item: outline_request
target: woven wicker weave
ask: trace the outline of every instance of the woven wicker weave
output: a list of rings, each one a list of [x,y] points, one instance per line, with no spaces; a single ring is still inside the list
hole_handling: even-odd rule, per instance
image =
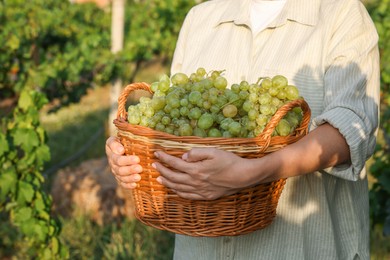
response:
[[[235,194],[227,196],[211,201],[194,201],[181,198],[170,190],[160,184],[155,180],[160,174],[150,165],[154,162],[159,160],[153,155],[156,150],[163,150],[169,154],[179,157],[185,152],[194,147],[215,147],[232,152],[244,158],[258,158],[280,149],[285,146],[295,142],[307,134],[310,117],[310,110],[306,102],[302,99],[291,102],[281,107],[272,118],[261,135],[254,138],[219,138],[181,137],[172,135],[145,127],[129,124],[127,120],[126,103],[128,95],[133,91],[141,89],[151,92],[148,83],[134,83],[126,86],[118,101],[117,119],[113,120],[118,130],[118,137],[125,148],[126,154],[134,154],[140,157],[143,170],[138,187],[131,191],[134,204],[136,218],[145,224],[160,229],[184,235],[213,237],[218,236],[232,236],[246,234],[266,227],[271,224],[276,214],[277,204],[285,183],[285,178],[276,181],[247,188]],[[294,107],[301,107],[303,111],[303,118],[301,124],[292,135],[285,137],[276,136],[271,137],[272,132],[282,117]]]

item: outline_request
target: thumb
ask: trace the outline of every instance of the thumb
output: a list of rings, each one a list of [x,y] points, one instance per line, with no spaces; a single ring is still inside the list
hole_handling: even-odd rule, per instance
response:
[[[184,154],[183,153],[182,159],[188,162],[193,162],[205,160],[210,159],[214,157],[214,150],[217,150],[214,148],[193,148],[188,152]]]
[[[120,155],[124,154],[125,150],[123,146],[117,138],[111,137],[107,140],[107,145],[110,149],[110,150],[116,154]]]

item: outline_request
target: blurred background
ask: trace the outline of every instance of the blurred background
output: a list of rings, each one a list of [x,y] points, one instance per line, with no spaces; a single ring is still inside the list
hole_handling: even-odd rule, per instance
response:
[[[150,83],[169,73],[170,63],[180,26],[189,8],[202,1],[187,0],[51,0],[2,0],[0,4],[0,213],[0,259],[172,259],[174,235],[170,233],[145,226],[134,219],[128,195],[118,188],[109,170],[104,152],[105,139],[113,133],[112,120],[116,117],[117,99],[123,87],[128,83],[141,81]],[[376,26],[380,37],[381,67],[381,120],[377,149],[373,157],[368,161],[370,193],[371,244],[372,259],[390,259],[390,92],[390,0],[363,0]],[[137,92],[129,97],[133,100],[144,93]]]

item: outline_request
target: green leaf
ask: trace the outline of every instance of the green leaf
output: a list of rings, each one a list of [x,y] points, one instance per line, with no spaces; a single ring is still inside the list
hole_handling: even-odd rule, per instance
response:
[[[15,191],[17,180],[17,174],[11,169],[9,169],[1,174],[0,177],[0,196],[1,200],[4,200],[8,193],[9,192]]]
[[[43,163],[49,161],[50,159],[50,150],[48,146],[46,145],[42,145],[37,148],[35,152],[36,153],[36,157],[38,161],[39,165],[43,165]]]
[[[56,254],[59,252],[60,244],[57,238],[55,237],[54,236],[51,240],[51,245],[52,251],[55,255]]]
[[[37,134],[33,129],[22,128],[20,129],[16,129],[13,135],[15,145],[20,145],[27,153],[32,151],[33,148],[39,145],[39,138]]]
[[[28,91],[23,91],[20,96],[19,98],[18,105],[23,111],[25,111],[31,106],[34,104],[32,99]]]
[[[15,213],[13,217],[13,220],[15,224],[19,226],[22,223],[28,220],[32,217],[32,212],[33,212],[31,208],[27,207],[23,207],[23,208],[18,209]]]
[[[0,134],[0,157],[6,152],[9,150],[9,146],[5,135],[1,133]]]
[[[43,221],[39,221],[35,223],[34,227],[34,231],[40,241],[45,241],[48,235],[48,232],[49,230],[47,226],[47,223]]]
[[[18,195],[17,200],[19,204],[23,204],[27,202],[28,203],[32,201],[35,192],[33,186],[29,183],[23,181],[19,181],[18,184],[19,184]]]
[[[33,218],[31,218],[21,223],[20,228],[23,233],[27,236],[32,237],[34,234],[35,227],[37,220]]]

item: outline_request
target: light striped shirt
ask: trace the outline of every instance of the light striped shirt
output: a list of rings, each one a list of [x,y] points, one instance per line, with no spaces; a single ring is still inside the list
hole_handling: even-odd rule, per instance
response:
[[[288,179],[279,201],[276,218],[269,227],[244,236],[211,238],[176,235],[175,259],[224,259],[317,259],[369,259],[369,220],[368,187],[364,166],[366,161],[373,153],[378,122],[379,82],[379,58],[377,45],[378,37],[372,21],[364,7],[358,0],[288,0],[281,12],[265,29],[253,36],[250,24],[250,0],[213,0],[198,5],[188,13],[180,33],[172,65],[172,74],[179,71],[192,74],[199,66],[208,70],[225,70],[225,76],[231,84],[246,80],[251,83],[256,82],[259,76],[285,75],[291,84],[296,85],[312,109],[311,130],[326,121],[337,128],[345,138],[350,148],[352,164],[339,166],[302,176]]]

